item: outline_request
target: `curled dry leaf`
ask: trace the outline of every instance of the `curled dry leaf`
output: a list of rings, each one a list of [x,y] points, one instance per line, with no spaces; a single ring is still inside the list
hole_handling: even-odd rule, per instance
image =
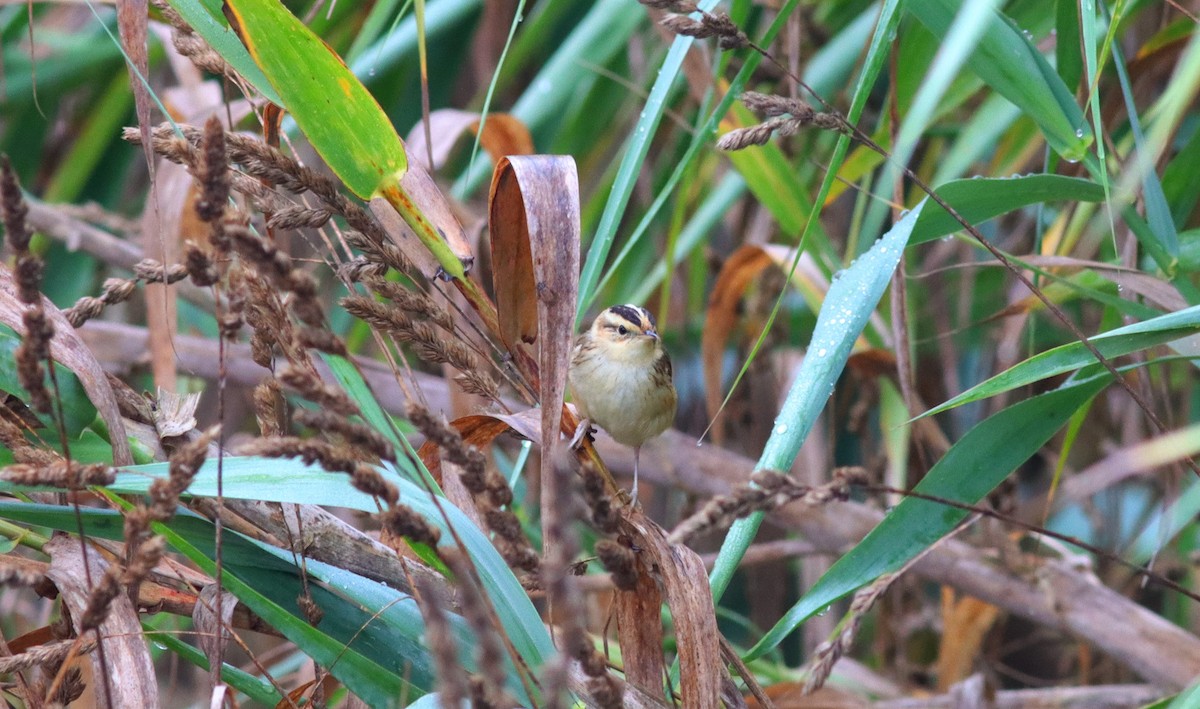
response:
[[[497,164],[503,157],[510,155],[528,155],[534,152],[532,137],[524,123],[512,115],[503,113],[492,113],[487,116],[480,140],[482,146]],[[480,122],[480,113],[453,109],[438,109],[429,115],[430,132],[433,138],[432,149],[434,169],[441,169],[464,133],[478,133]],[[407,145],[411,166],[414,158],[424,165],[427,155],[424,122],[419,122],[407,136]]]
[[[487,450],[497,437],[511,430],[540,446],[540,410],[529,409],[514,415],[486,414],[464,416],[447,424],[462,436],[464,442],[481,450]],[[418,455],[441,487],[449,500],[472,519],[482,529],[487,529],[488,525],[481,517],[472,497],[458,478],[459,469],[448,461],[443,461],[440,449],[433,442],[427,441],[418,449]]]
[[[557,476],[554,469],[570,358],[579,277],[580,221],[578,181],[574,160],[566,156],[512,156],[501,159],[495,169],[489,195],[489,225],[494,267],[493,279],[501,339],[514,352],[518,340],[529,343],[538,340],[536,385],[540,403],[542,443],[541,470],[543,528],[549,530],[560,511]]]
[[[805,692],[804,682],[782,682],[766,688],[766,695],[777,709],[866,709],[870,703],[852,693],[834,688],[824,687],[810,694]],[[751,696],[747,701],[747,706],[751,709],[764,709],[764,705]]]
[[[155,202],[144,210],[140,221],[143,252],[163,264],[179,263],[183,243],[188,239],[201,243],[206,243],[208,226],[197,218],[194,205],[198,193],[195,181],[187,168],[160,158],[156,163],[154,184]],[[156,283],[144,285],[147,325],[149,333],[148,352],[153,380],[157,386],[174,390],[177,378],[176,361],[173,349],[173,342],[178,333],[176,287]]]
[[[51,345],[51,354],[55,361],[67,367],[77,376],[88,396],[108,427],[113,454],[113,463],[117,465],[132,465],[133,461],[127,438],[126,431],[112,387],[103,370],[92,353],[57,307],[43,296],[43,307],[49,320],[54,324],[55,332]],[[25,331],[21,320],[24,307],[17,297],[11,271],[0,265],[0,321],[18,333]]]
[[[976,658],[980,655],[985,638],[1000,614],[1000,608],[968,595],[957,599],[952,589],[942,587],[942,616],[944,631],[940,643],[937,662],[938,691],[945,692],[954,684],[964,680],[974,671]]]
[[[542,439],[540,425],[540,411],[536,409],[528,409],[511,415],[499,414],[479,414],[466,416],[453,420],[447,424],[459,433],[466,444],[485,450],[501,435],[511,431],[540,447]],[[418,454],[435,480],[442,484],[443,473],[437,447],[434,443],[427,441],[418,449]]]
[[[127,65],[135,101],[135,110],[142,142],[147,168],[153,171],[154,158],[150,142],[150,122],[152,103],[148,86],[140,78],[149,76],[148,53],[148,0],[125,0],[117,3],[117,15],[119,36],[123,52],[129,61]]]
[[[159,706],[155,673],[136,609],[126,594],[118,593],[111,601],[107,615],[96,631],[105,651],[90,654],[94,676],[106,679],[107,687],[98,686],[91,692],[97,707],[148,707]],[[94,550],[88,547],[85,571],[83,547],[79,539],[67,536],[59,536],[49,540],[44,549],[52,558],[46,573],[62,594],[63,601],[70,609],[73,620],[78,623],[88,607],[95,583],[104,576],[108,563]]]
[[[715,417],[720,406],[722,395],[722,364],[724,350],[737,320],[737,307],[746,289],[766,269],[772,267],[789,268],[796,252],[788,247],[776,245],[745,245],[733,252],[721,268],[709,300],[701,344],[706,396],[706,407],[710,419]],[[797,269],[797,276],[808,278],[822,292],[827,285],[811,257],[805,252]],[[718,426],[713,430],[714,438],[719,444],[721,430]]]
[[[201,589],[192,617],[197,631],[197,640],[210,665],[209,677],[210,685],[215,688],[221,684],[219,672],[215,669],[220,667],[230,635],[229,630],[238,601],[234,593],[222,592],[216,584],[209,584]]]

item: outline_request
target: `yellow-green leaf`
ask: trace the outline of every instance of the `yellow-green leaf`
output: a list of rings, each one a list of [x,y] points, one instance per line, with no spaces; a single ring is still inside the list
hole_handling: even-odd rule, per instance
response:
[[[317,152],[352,192],[363,198],[368,198],[395,184],[408,168],[404,146],[382,108],[335,52],[276,0],[225,0],[226,13],[254,60]]]

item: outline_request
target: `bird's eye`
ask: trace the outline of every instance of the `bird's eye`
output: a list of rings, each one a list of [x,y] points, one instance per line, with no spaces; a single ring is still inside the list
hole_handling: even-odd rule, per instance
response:
[[[628,329],[623,325],[622,325],[618,327],[618,331],[620,335],[627,335],[628,333]]]

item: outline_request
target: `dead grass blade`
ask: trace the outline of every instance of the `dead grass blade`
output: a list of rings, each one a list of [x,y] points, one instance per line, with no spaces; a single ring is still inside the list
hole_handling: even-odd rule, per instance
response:
[[[141,220],[143,251],[161,264],[172,264],[180,262],[181,244],[188,239],[204,242],[209,227],[197,219],[193,207],[195,196],[195,183],[186,167],[162,160],[156,169],[154,200],[146,204]],[[147,324],[150,335],[149,349],[151,369],[156,387],[168,390],[175,390],[177,373],[173,342],[178,330],[177,306],[176,297],[178,290],[174,285],[147,284],[144,290]]]
[[[636,588],[631,591],[617,591],[617,601],[614,605],[622,653],[621,657],[626,681],[652,696],[665,700],[663,689],[664,664],[662,651],[664,639],[661,618],[662,595],[657,582],[645,566],[645,560],[639,557]]]
[[[88,396],[108,427],[114,465],[133,465],[133,461],[127,438],[126,431],[112,387],[98,361],[57,307],[43,296],[43,307],[47,317],[54,324],[55,332],[50,344],[51,354],[55,361],[64,365],[78,377]],[[0,321],[18,333],[23,332],[22,313],[25,307],[19,300],[11,271],[0,265]]]
[[[409,166],[399,181],[399,191],[410,203],[409,207],[423,215],[468,273],[474,264],[475,256],[462,226],[446,198],[424,166],[419,154],[410,147],[405,146]],[[388,200],[376,196],[368,205],[391,240],[425,277],[447,279],[447,275],[435,256],[425,246]],[[486,321],[488,314],[481,311],[481,315]]]
[[[1185,309],[1189,304],[1169,282],[1165,282],[1151,274],[1141,273],[1104,264],[1090,265],[1094,262],[1071,263],[1062,257],[1035,257],[1023,259],[1032,265],[1045,267],[1088,268],[1106,274],[1105,278],[1116,284],[1119,290],[1126,290],[1149,301],[1166,311],[1175,311]],[[1034,295],[1026,295],[988,318],[988,321],[1046,310],[1045,304]],[[1043,289],[1052,302],[1064,302],[1079,298],[1079,292],[1069,288],[1058,289],[1052,282]],[[1064,282],[1071,282],[1071,277],[1064,275]]]
[[[974,669],[976,659],[979,655],[988,632],[1000,615],[1000,608],[970,596],[958,598],[951,588],[942,587],[942,617],[945,630],[940,643],[937,662],[938,691],[947,692],[953,684],[965,680]]]
[[[109,603],[107,615],[97,628],[98,639],[103,646],[91,655],[94,676],[108,686],[95,688],[93,695],[96,706],[108,708],[160,706],[154,669],[142,631],[138,614],[128,596],[118,591]],[[86,570],[81,542],[78,538],[59,535],[45,545],[45,550],[52,558],[46,574],[60,591],[78,631],[88,609],[95,591],[93,584],[98,584],[109,566],[95,550],[87,549]]]
[[[529,222],[517,174],[507,162],[495,168],[489,202],[489,221],[490,241],[493,258],[493,290],[496,301],[500,338],[506,349],[512,352],[519,348],[519,343],[531,344],[536,340],[538,332],[538,305]]]
[[[448,424],[460,433],[464,442],[482,450],[487,450],[496,438],[510,429],[535,441],[541,440],[535,427],[537,423],[533,418],[533,410],[514,416],[483,414],[465,416],[452,421]],[[431,441],[427,441],[418,449],[418,454],[435,480],[442,484],[441,459],[437,454],[437,445]]]
[[[141,134],[144,154],[148,169],[152,176],[154,171],[154,156],[150,141],[150,133],[151,99],[144,78],[149,76],[148,57],[148,0],[118,0],[117,5],[117,17],[119,34],[122,47],[127,57],[130,77],[130,84],[134,97],[139,130]]]
[[[224,655],[229,639],[229,631],[238,602],[236,596],[228,592],[222,592],[216,584],[210,584],[201,589],[192,617],[198,634],[198,643],[209,662],[209,686],[215,689],[221,685],[220,672],[220,662]],[[216,602],[218,593],[222,594],[220,603]],[[219,608],[220,617],[216,616]]]
[[[722,679],[729,675],[721,659],[720,640],[713,601],[704,564],[699,555],[686,546],[670,544],[663,529],[636,510],[624,518],[623,530],[632,536],[642,563],[664,590],[674,625],[680,671],[681,706],[703,709],[720,707]],[[623,656],[628,658],[632,647],[645,637],[640,630],[637,634],[621,632],[620,637]],[[618,592],[617,604],[635,603],[634,592]],[[661,643],[645,649],[649,652],[661,652]],[[660,619],[656,613],[651,622],[659,625]]]

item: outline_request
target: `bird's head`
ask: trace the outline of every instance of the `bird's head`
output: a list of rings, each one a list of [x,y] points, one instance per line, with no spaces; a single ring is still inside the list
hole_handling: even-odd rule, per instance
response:
[[[653,363],[663,352],[654,316],[646,309],[635,305],[627,304],[613,306],[603,311],[592,324],[591,333],[593,339],[606,355],[615,360],[643,364]]]

